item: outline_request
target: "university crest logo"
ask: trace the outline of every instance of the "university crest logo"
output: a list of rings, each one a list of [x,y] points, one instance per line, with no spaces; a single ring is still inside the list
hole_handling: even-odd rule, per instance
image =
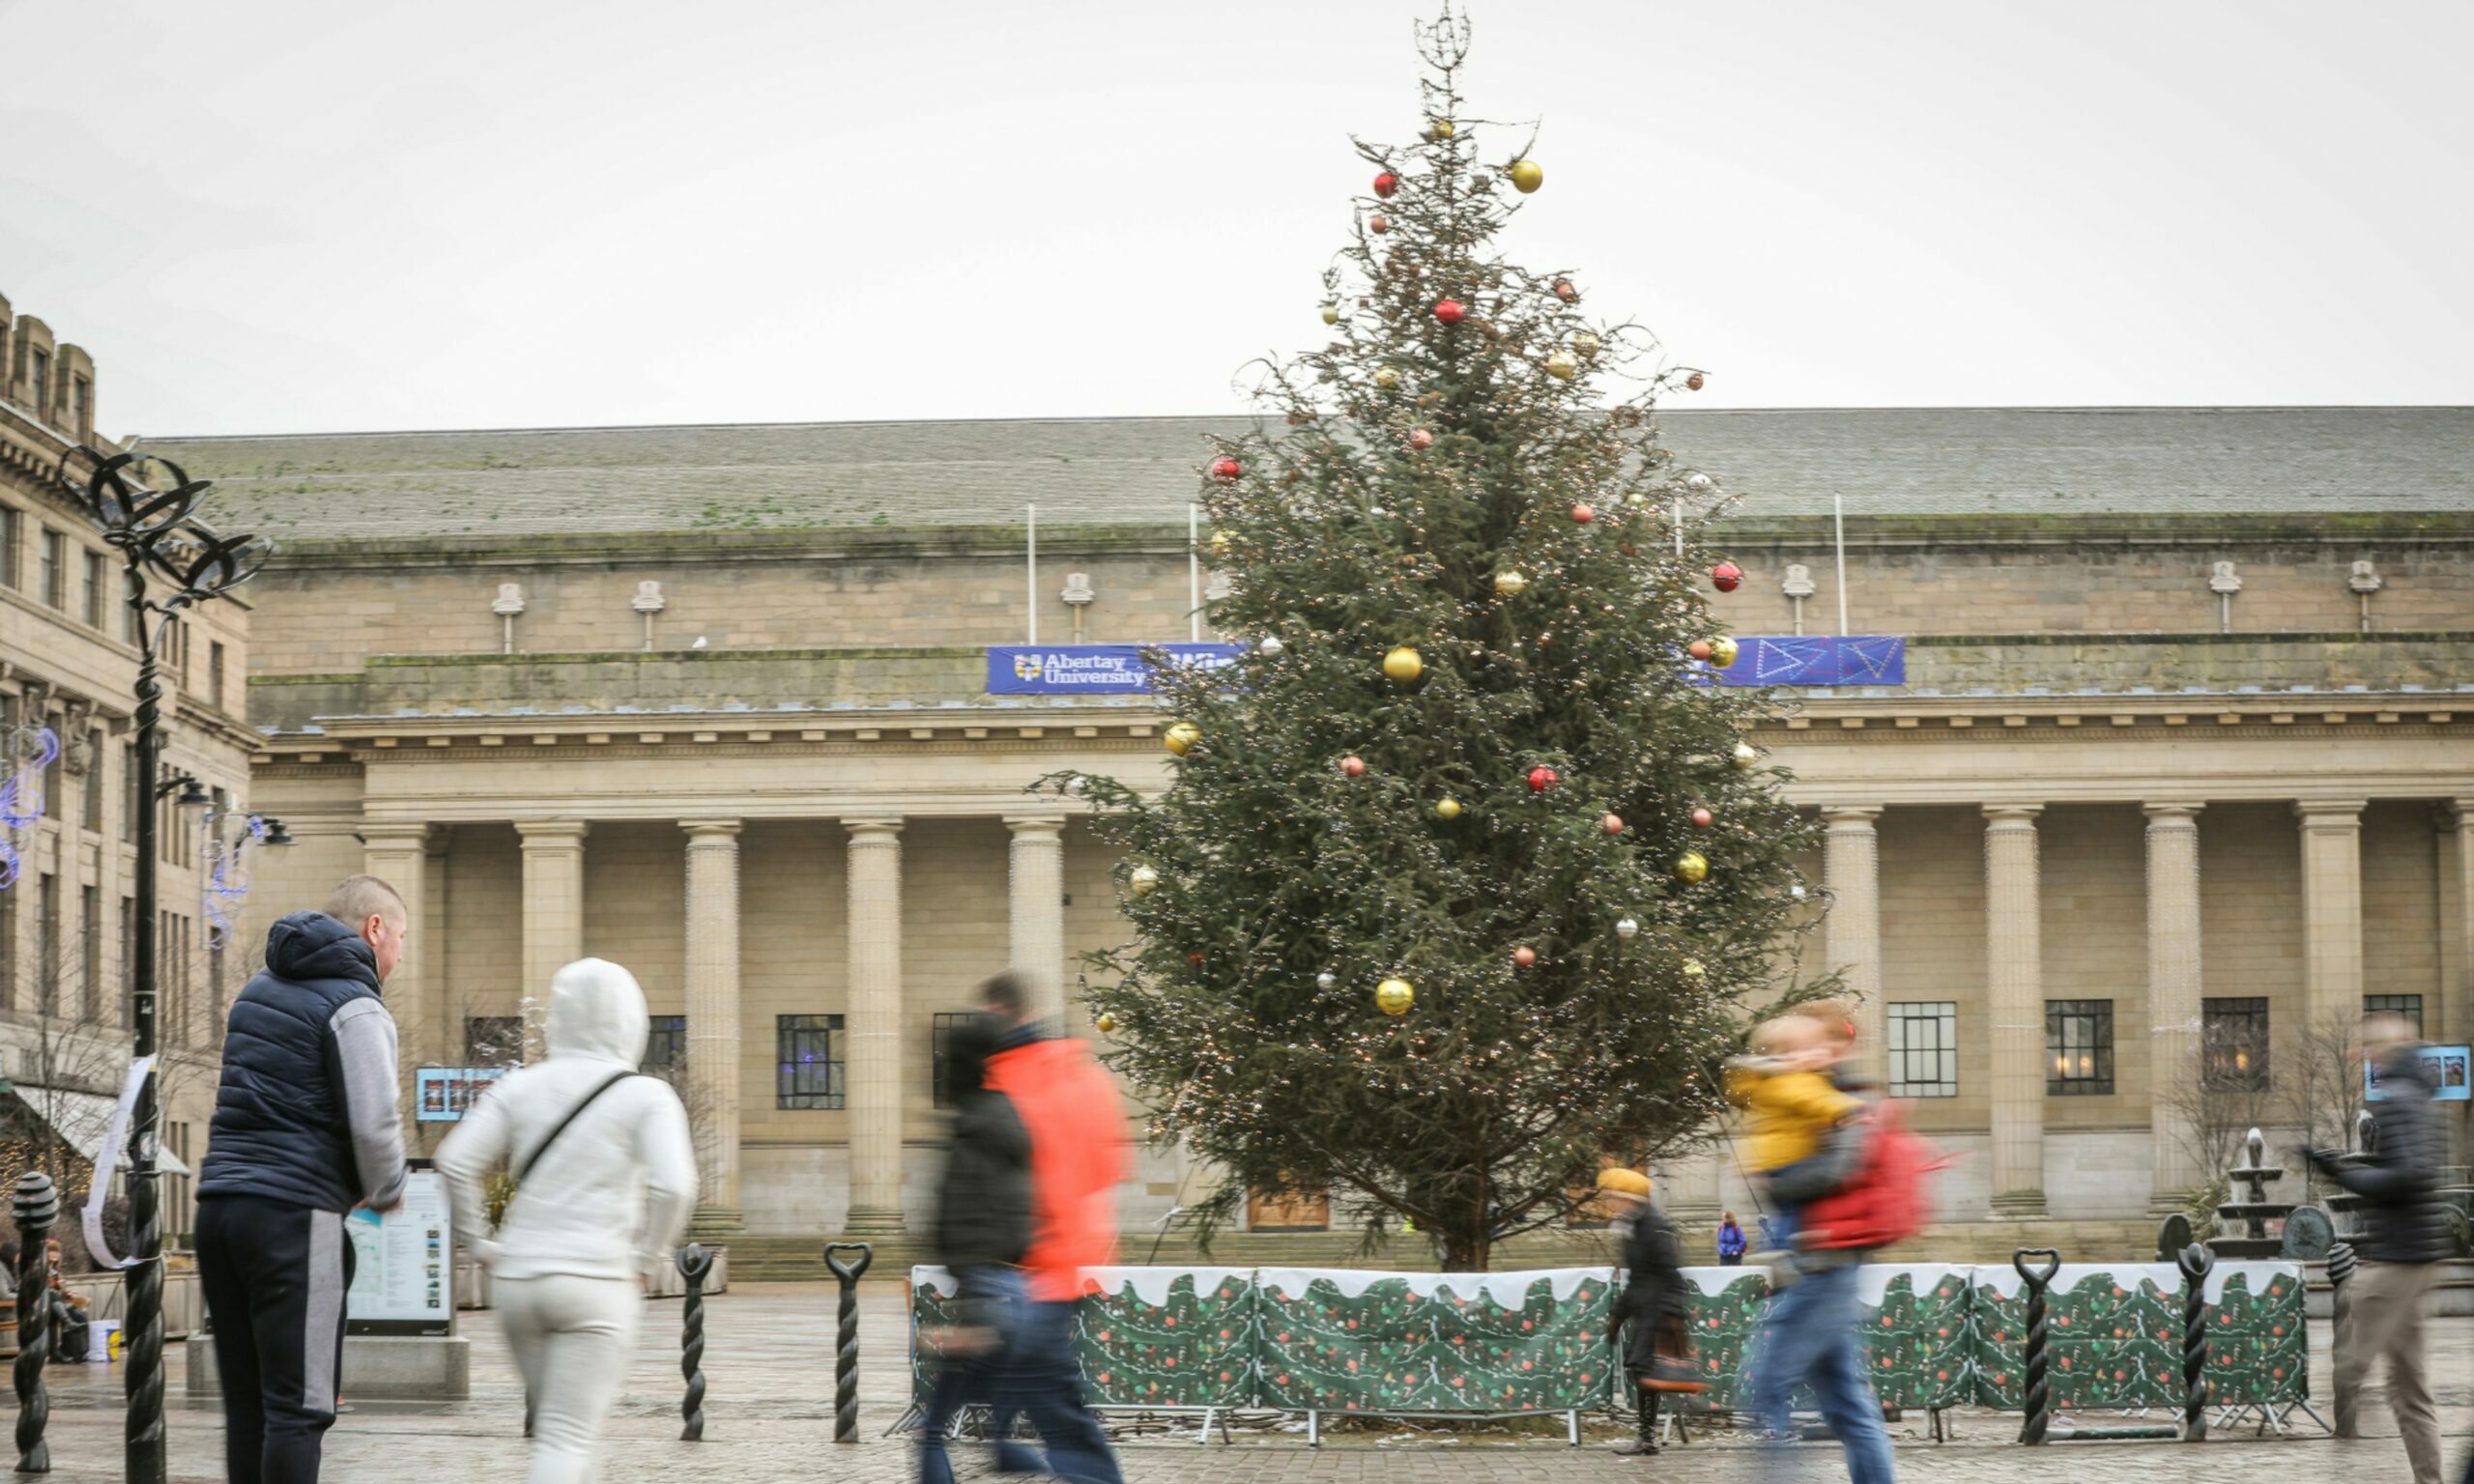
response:
[[[1038,679],[1042,672],[1041,657],[1037,652],[1024,651],[1015,654],[1013,664],[1014,671],[1018,679],[1029,681]]]

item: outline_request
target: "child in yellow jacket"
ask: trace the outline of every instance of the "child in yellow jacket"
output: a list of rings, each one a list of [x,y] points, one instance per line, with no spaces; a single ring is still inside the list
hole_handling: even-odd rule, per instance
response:
[[[1836,1056],[1827,1029],[1815,1019],[1790,1014],[1761,1024],[1753,1035],[1753,1055],[1732,1059],[1728,1065],[1728,1099],[1747,1111],[1746,1131],[1753,1169],[1769,1183],[1795,1165],[1825,1156],[1827,1139],[1833,1128],[1862,1112],[1862,1100],[1838,1089],[1825,1072]],[[1771,1224],[1783,1241],[1790,1237],[1798,1224],[1798,1210],[1782,1201]]]

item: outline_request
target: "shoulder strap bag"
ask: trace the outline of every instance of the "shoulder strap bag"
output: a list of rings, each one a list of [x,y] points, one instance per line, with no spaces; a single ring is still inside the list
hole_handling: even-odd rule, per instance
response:
[[[613,1088],[640,1074],[630,1070],[619,1070],[599,1084],[568,1112],[522,1163],[515,1173],[515,1184],[520,1188],[540,1159],[577,1119]]]

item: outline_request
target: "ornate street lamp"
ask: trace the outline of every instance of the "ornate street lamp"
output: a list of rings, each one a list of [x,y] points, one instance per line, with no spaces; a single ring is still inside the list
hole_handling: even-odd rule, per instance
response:
[[[209,486],[171,463],[80,445],[64,452],[54,475],[63,493],[91,518],[124,563],[129,607],[142,654],[135,689],[135,767],[145,784],[135,824],[136,866],[131,988],[133,1056],[150,1059],[157,1052],[157,945],[158,858],[155,803],[181,790],[182,805],[212,803],[191,778],[163,779],[158,649],[169,626],[182,612],[226,595],[249,580],[272,553],[272,544],[251,535],[219,536],[195,516]],[[165,1477],[162,1287],[158,1158],[159,1134],[158,1079],[150,1070],[140,1086],[130,1127],[128,1181],[129,1263],[126,1282],[126,1477],[129,1484],[161,1484]],[[146,462],[158,463],[173,478],[168,490],[149,489],[139,476]]]

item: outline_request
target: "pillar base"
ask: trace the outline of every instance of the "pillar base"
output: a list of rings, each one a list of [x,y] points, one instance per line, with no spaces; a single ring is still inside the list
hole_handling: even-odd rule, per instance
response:
[[[846,1236],[882,1236],[903,1234],[906,1230],[906,1219],[903,1211],[885,1208],[852,1207],[846,1217],[843,1230]]]
[[[740,1213],[735,1209],[699,1206],[692,1214],[688,1235],[699,1240],[716,1237],[727,1237],[745,1234],[746,1230]]]
[[[1990,1203],[1992,1215],[1997,1219],[2008,1219],[2041,1217],[2048,1213],[2044,1192],[2040,1189],[2004,1192],[1993,1196]]]
[[[2188,1214],[2190,1198],[2196,1188],[2192,1190],[2158,1191],[2152,1195],[2147,1213],[2151,1216],[2161,1218],[2177,1213]]]

